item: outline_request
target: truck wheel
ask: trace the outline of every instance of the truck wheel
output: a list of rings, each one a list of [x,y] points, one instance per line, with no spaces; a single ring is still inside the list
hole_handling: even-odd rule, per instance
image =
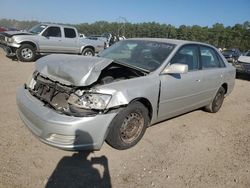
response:
[[[24,44],[16,50],[16,55],[19,61],[26,62],[31,62],[35,60],[36,56],[35,52],[35,48],[31,45],[29,44]]]
[[[86,48],[82,51],[82,55],[87,56],[94,56],[95,55],[94,51],[90,48]]]
[[[130,104],[125,108],[118,113],[113,120],[110,125],[110,130],[107,136],[106,141],[109,145],[116,149],[121,150],[122,150],[130,148],[139,142],[143,136],[146,130],[149,120],[148,110],[142,103],[138,102],[135,102]]]
[[[212,103],[207,106],[205,106],[205,110],[209,112],[214,113],[218,112],[222,105],[224,100],[225,90],[223,87],[220,87],[215,96],[212,102]]]

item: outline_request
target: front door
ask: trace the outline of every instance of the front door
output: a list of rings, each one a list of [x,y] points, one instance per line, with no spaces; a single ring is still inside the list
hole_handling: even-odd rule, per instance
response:
[[[62,35],[61,28],[59,27],[54,26],[50,26],[43,32],[39,39],[40,51],[41,52],[50,52],[48,53],[57,52],[62,52],[62,48],[63,48],[61,43],[62,41]]]
[[[161,88],[160,101],[159,106],[158,119],[161,120],[168,118],[187,112],[200,106],[204,103],[204,97],[202,94],[202,71],[200,70],[199,59],[199,49],[197,45],[186,45],[179,49],[173,58],[170,62],[170,64],[176,64],[174,63],[184,64],[188,65],[188,74],[172,74],[160,75],[161,84]]]

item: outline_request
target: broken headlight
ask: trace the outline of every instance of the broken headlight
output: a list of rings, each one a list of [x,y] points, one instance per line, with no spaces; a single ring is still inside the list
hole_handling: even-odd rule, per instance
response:
[[[29,88],[34,89],[35,83],[36,85],[36,80],[34,79],[35,75],[36,77],[37,71],[36,71],[32,73],[28,78],[26,82],[26,86]]]
[[[9,43],[13,43],[15,41],[14,38],[7,38],[7,42]]]
[[[107,106],[111,98],[111,95],[98,93],[92,93],[90,92],[82,93],[78,91],[76,93],[72,93],[69,98],[68,101],[68,103],[73,105],[79,108],[87,109],[104,110]],[[80,94],[82,95],[79,95]]]

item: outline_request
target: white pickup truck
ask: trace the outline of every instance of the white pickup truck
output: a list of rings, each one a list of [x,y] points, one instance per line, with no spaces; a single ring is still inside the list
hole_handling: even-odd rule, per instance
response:
[[[34,61],[39,54],[55,53],[76,54],[88,56],[93,56],[97,53],[104,49],[105,45],[103,41],[99,41],[87,39],[79,37],[79,35],[75,27],[55,24],[39,24],[30,29],[28,32],[8,32],[0,33],[0,45],[6,52],[7,56],[12,57],[16,56],[19,61],[27,62]]]

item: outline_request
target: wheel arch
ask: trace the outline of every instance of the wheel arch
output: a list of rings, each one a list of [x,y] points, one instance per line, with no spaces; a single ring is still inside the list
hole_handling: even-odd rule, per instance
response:
[[[151,121],[153,114],[153,108],[151,102],[147,99],[143,97],[139,98],[136,98],[131,101],[130,101],[129,105],[130,104],[136,101],[141,102],[148,110],[149,120]]]
[[[28,44],[34,47],[36,51],[38,48],[38,46],[34,43],[36,42],[28,41],[23,41],[19,44],[23,45],[24,44]]]
[[[220,86],[223,87],[225,90],[225,94],[227,94],[228,88],[228,84],[226,83],[224,83]]]
[[[95,49],[94,46],[88,45],[83,47],[82,46],[81,53],[84,52],[82,51],[88,48],[91,48],[89,49],[93,50],[94,54],[95,53]]]

